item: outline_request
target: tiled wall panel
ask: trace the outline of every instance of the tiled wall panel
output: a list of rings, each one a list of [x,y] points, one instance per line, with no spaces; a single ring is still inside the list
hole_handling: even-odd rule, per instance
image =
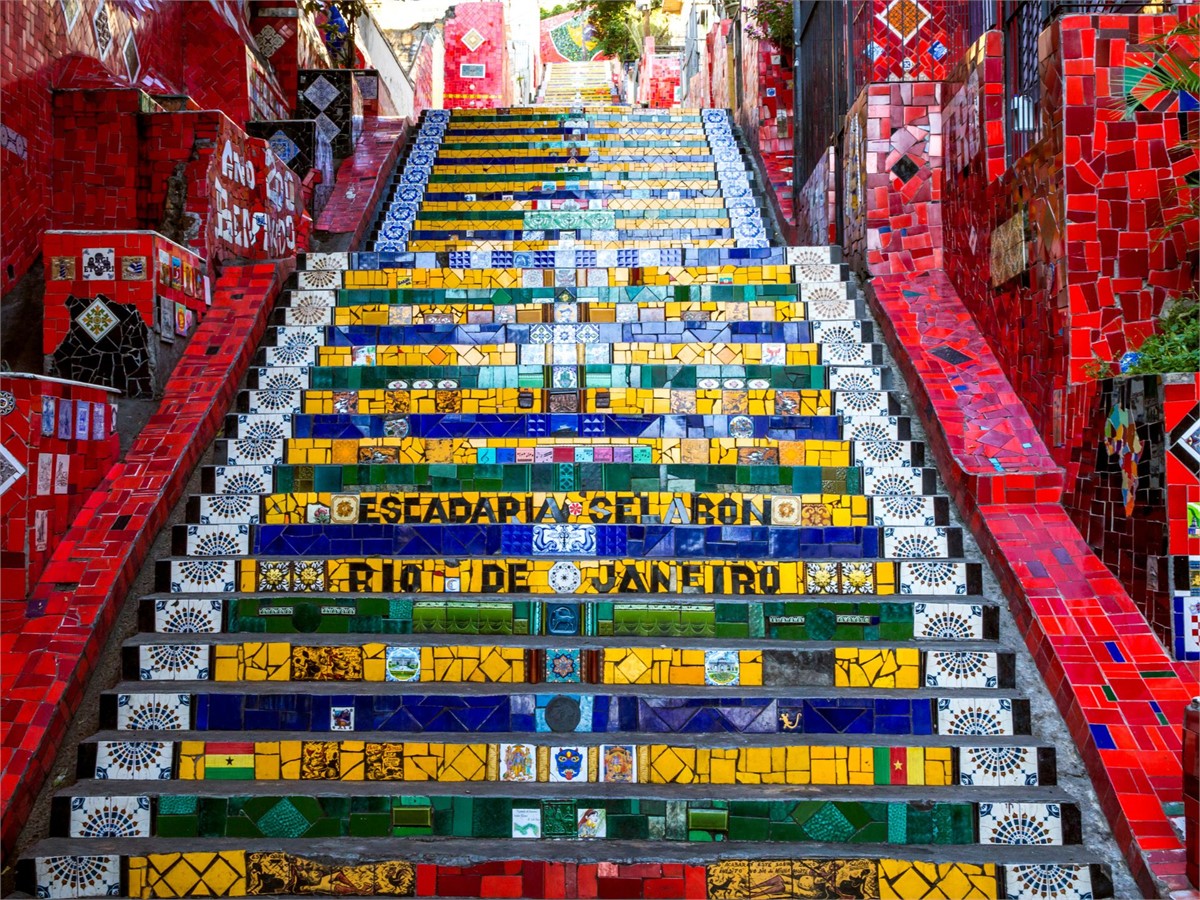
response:
[[[6,600],[22,600],[41,574],[46,562],[88,496],[118,457],[119,442],[115,421],[116,409],[113,393],[97,386],[32,376],[5,376],[0,379],[0,497],[5,511],[0,526],[0,597]]]
[[[504,5],[499,2],[474,2],[458,4],[453,8],[454,16],[446,21],[444,34],[445,56],[444,107],[449,108],[493,108],[507,106],[511,101],[511,87],[509,80]]]

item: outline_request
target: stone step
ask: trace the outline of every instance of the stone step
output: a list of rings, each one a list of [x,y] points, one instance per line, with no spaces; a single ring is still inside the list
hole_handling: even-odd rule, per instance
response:
[[[300,338],[281,346],[261,346],[254,358],[253,365],[381,366],[438,364],[475,366],[510,365],[593,365],[670,364],[673,360],[685,365],[802,365],[875,366],[882,362],[882,345],[853,343],[841,344],[758,342],[703,342],[657,343],[650,341],[581,344],[545,343],[505,343],[339,346],[322,346]]]
[[[365,415],[520,412],[541,413],[557,411],[554,407],[568,405],[582,412],[623,414],[688,412],[701,415],[851,415],[889,418],[901,412],[897,398],[885,392],[834,392],[816,389],[741,389],[734,392],[721,388],[631,388],[528,387],[524,386],[488,387],[462,386],[454,379],[445,378],[436,380],[418,379],[416,385],[390,383],[390,389],[281,391],[241,391],[235,400],[236,411],[253,415]],[[565,391],[576,395],[566,399]]]
[[[366,326],[371,327],[421,325],[490,325],[556,323],[662,323],[695,322],[729,323],[736,322],[801,322],[807,318],[805,306],[801,301],[774,299],[745,302],[708,301],[610,302],[596,301],[562,302],[548,298],[543,302],[498,305],[477,303],[407,304],[371,303],[353,306],[284,306],[274,311],[272,329],[310,326],[331,327]],[[820,321],[829,322],[834,319],[853,320],[861,315],[854,301],[845,300],[839,316],[824,315]]]
[[[928,642],[995,641],[999,634],[999,607],[985,602],[911,600],[896,596],[884,601],[809,600],[805,601],[710,600],[690,597],[686,604],[594,601],[562,601],[444,600],[358,596],[211,599],[164,593],[140,600],[138,625],[148,640],[153,633],[308,634],[351,634],[496,636],[545,635],[559,639],[575,637],[620,637],[631,643],[638,639],[703,638],[719,641],[754,639],[786,641]]]
[[[847,467],[856,466],[921,467],[924,461],[924,446],[921,442],[882,439],[868,443],[845,441],[781,441],[762,438],[595,438],[591,437],[429,438],[384,437],[353,439],[272,438],[269,433],[235,440],[219,439],[214,446],[215,465],[320,465],[338,462],[346,464],[499,464],[519,462],[681,464],[789,466],[812,464]],[[398,432],[411,423],[401,421]]]
[[[528,685],[519,692],[496,693],[496,688],[464,688],[451,684],[424,683],[420,690],[384,691],[363,683],[335,684],[313,681],[297,696],[286,682],[261,682],[254,685],[214,684],[179,685],[192,712],[189,724],[192,731],[285,731],[317,734],[347,730],[447,734],[532,733],[657,734],[864,735],[960,738],[981,744],[1030,734],[1029,703],[1003,689],[981,696],[947,691],[933,697],[907,690],[878,691],[850,688],[827,692],[761,688],[734,696],[691,688],[611,686],[601,692],[590,686]],[[118,685],[104,700],[107,720],[113,728],[120,696],[141,696],[150,686],[136,682]]]
[[[460,323],[317,325],[276,325],[268,327],[263,347],[288,347],[302,342],[313,347],[385,347],[424,344],[472,345],[599,344],[678,343],[683,339],[702,344],[819,344],[824,363],[850,365],[880,361],[861,357],[864,345],[872,345],[873,330],[869,321],[820,321],[804,322],[746,321],[686,321],[486,323],[472,322]]]

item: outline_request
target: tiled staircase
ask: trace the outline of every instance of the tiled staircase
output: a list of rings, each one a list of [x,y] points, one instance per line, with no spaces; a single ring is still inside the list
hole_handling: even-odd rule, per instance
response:
[[[606,60],[572,63],[547,63],[545,71],[545,79],[540,99],[547,107],[588,106],[606,106],[615,101],[612,64]]]
[[[57,797],[51,835],[23,861],[23,886],[45,897],[384,894],[457,897],[1001,897],[1073,900],[1110,895],[1108,868],[1082,851],[1080,812],[1056,784],[1056,750],[1032,734],[1030,701],[1017,693],[1014,656],[1000,648],[997,598],[982,595],[982,576],[895,399],[896,383],[836,249],[771,247],[725,114],[573,109],[427,113],[367,251],[308,255],[218,447],[141,610],[141,632],[125,645],[123,680],[104,696],[100,731],[79,749],[79,779]]]

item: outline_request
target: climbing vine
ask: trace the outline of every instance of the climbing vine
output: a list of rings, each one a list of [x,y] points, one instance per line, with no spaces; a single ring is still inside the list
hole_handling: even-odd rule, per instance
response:
[[[747,31],[754,38],[770,42],[784,54],[790,57],[794,49],[793,4],[792,0],[757,0],[756,4],[746,9],[746,14],[749,20]]]

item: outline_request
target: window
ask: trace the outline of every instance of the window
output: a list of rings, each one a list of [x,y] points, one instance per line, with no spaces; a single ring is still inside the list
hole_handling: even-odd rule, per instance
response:
[[[1047,23],[1048,0],[1006,0],[1004,29],[1005,41],[1007,101],[1006,120],[1006,132],[1010,162],[1019,159],[1041,138],[1041,89],[1038,50],[1038,37]]]
[[[486,66],[483,64],[473,63],[471,64],[460,64],[460,69],[459,73],[461,79],[473,79],[484,78],[486,74]]]

